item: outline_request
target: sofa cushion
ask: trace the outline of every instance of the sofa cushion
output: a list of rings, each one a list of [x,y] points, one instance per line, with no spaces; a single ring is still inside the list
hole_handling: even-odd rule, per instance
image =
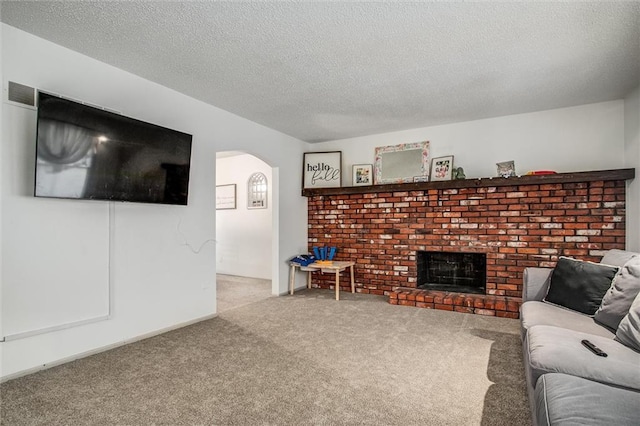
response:
[[[633,349],[640,352],[640,294],[638,294],[634,300],[627,314],[620,323],[616,332],[616,340]],[[640,371],[640,366],[636,368]]]
[[[640,399],[640,393],[633,391],[599,383],[566,374],[552,373],[543,375],[538,379],[535,389],[536,416],[538,425],[564,425],[568,424],[583,425],[640,425],[640,411],[637,406]]]
[[[615,249],[611,249],[606,252],[602,259],[600,263],[608,265],[617,266],[621,267],[634,257],[636,257],[640,255],[639,253],[623,250]]]
[[[600,306],[603,297],[610,287],[619,267],[578,260],[561,256],[558,261],[551,276],[549,288],[544,301],[550,303],[561,306],[589,315],[594,315]]]
[[[640,354],[613,339],[574,331],[552,326],[538,325],[530,328],[527,333],[524,345],[526,368],[529,375],[528,382],[534,384],[542,374],[555,372],[568,374],[604,383],[640,390]],[[581,344],[582,339],[587,339],[609,355],[606,357],[597,356]]]
[[[530,301],[522,304],[520,309],[521,327],[522,339],[528,329],[536,325],[545,325],[558,326],[569,329],[610,338],[614,338],[614,333],[607,328],[595,322],[593,318],[584,314],[555,306],[550,304],[537,301]]]
[[[614,280],[613,284],[609,289],[603,298],[601,306],[595,313],[594,318],[599,323],[616,330],[620,322],[628,312],[635,298],[640,291],[640,257],[635,256],[624,265]]]
[[[542,301],[547,293],[553,268],[528,267],[524,269],[523,276],[523,293],[522,297],[524,302],[533,300],[538,301]]]

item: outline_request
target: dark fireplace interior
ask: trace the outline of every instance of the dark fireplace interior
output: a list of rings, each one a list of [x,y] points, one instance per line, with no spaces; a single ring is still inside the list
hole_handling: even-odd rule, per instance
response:
[[[417,288],[422,289],[448,291],[452,292],[485,294],[486,270],[486,254],[479,253],[416,251],[417,265]]]

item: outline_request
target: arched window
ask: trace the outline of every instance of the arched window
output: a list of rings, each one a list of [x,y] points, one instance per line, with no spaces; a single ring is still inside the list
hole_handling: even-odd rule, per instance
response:
[[[248,185],[247,208],[252,209],[258,209],[267,208],[267,177],[262,173],[258,172],[251,175],[248,181]]]

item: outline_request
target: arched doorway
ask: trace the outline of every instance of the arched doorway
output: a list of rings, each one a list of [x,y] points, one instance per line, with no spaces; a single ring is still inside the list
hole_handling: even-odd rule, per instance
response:
[[[216,154],[216,280],[218,313],[264,299],[278,293],[277,270],[274,266],[277,258],[277,231],[275,225],[277,221],[277,171],[260,159],[248,153],[236,151],[228,151]]]

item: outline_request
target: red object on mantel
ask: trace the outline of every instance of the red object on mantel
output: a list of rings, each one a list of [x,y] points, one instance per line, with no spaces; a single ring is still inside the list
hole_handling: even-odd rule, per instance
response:
[[[544,175],[557,174],[557,172],[549,170],[538,170],[534,171],[530,171],[525,174],[527,175]]]

